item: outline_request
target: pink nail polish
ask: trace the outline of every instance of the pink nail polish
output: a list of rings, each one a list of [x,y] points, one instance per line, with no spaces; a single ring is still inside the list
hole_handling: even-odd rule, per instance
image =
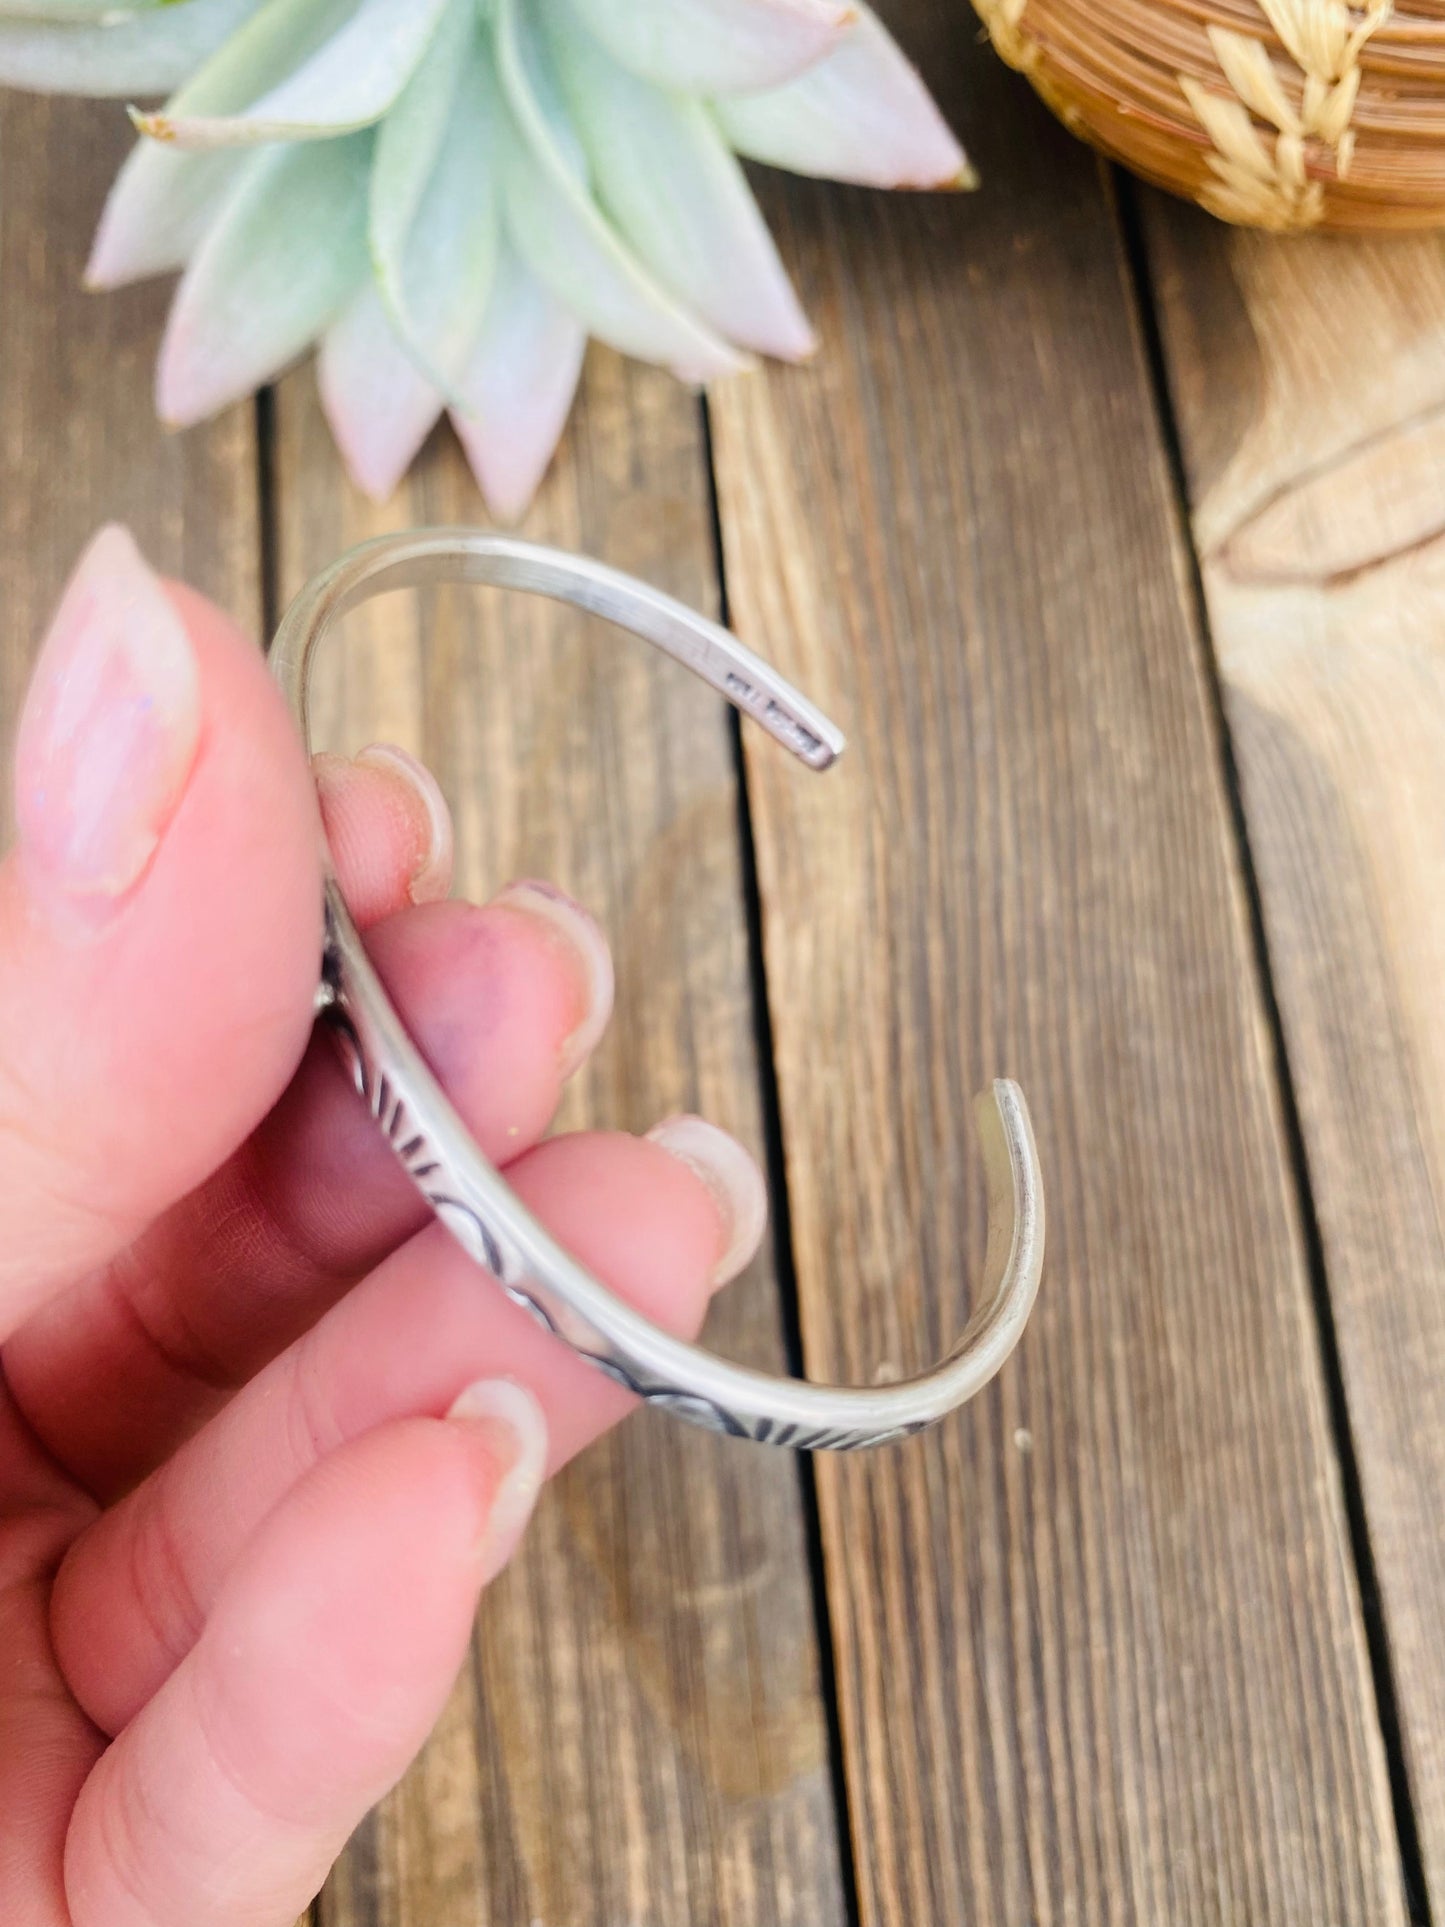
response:
[[[592,1053],[604,1033],[613,1008],[614,994],[613,962],[607,940],[599,924],[585,909],[555,886],[532,878],[512,882],[497,895],[493,902],[526,913],[546,926],[567,947],[578,967],[583,999],[578,1023],[562,1047],[562,1076],[571,1076]]]
[[[699,1116],[684,1114],[668,1118],[647,1133],[647,1137],[696,1173],[707,1186],[716,1201],[723,1227],[722,1248],[710,1282],[715,1290],[734,1279],[756,1255],[766,1228],[768,1207],[765,1181],[754,1159],[737,1140]]]
[[[454,859],[454,836],[451,812],[434,775],[421,761],[399,746],[388,743],[373,743],[357,753],[356,762],[382,770],[404,782],[422,807],[427,825],[428,842],[409,885],[410,900],[418,905],[444,899],[450,891]]]
[[[469,1384],[454,1400],[446,1415],[449,1422],[466,1424],[484,1439],[499,1476],[492,1497],[478,1551],[481,1582],[486,1585],[509,1562],[531,1517],[547,1467],[548,1441],[545,1417],[533,1393],[512,1379],[491,1379]]]
[[[144,873],[181,798],[194,760],[200,731],[200,678],[188,635],[176,608],[124,529],[110,525],[94,538],[70,580],[43,647],[22,715],[16,753],[16,803],[20,850],[28,877],[39,895],[61,898],[100,918]]]

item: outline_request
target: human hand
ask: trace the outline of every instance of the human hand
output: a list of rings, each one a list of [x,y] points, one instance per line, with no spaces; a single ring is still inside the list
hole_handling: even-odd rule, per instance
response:
[[[611,1008],[611,968],[601,931],[575,905],[542,885],[515,885],[485,908],[447,902],[451,829],[436,785],[398,751],[319,759],[314,779],[258,652],[211,605],[150,573],[123,531],[98,536],[66,591],[27,699],[16,752],[17,845],[0,867],[0,1920],[13,1927],[290,1927],[363,1812],[396,1780],[434,1722],[466,1649],[478,1592],[514,1551],[542,1479],[630,1409],[629,1397],[548,1337],[478,1271],[428,1215],[311,1023],[319,949],[322,816],[342,887],[394,996],[479,1142],[551,1231],[619,1292],[683,1335],[699,1325],[711,1290],[741,1270],[763,1233],[763,1182],[742,1148],[699,1119],[675,1119],[645,1139],[593,1132],[540,1141],[566,1078],[597,1044]]]

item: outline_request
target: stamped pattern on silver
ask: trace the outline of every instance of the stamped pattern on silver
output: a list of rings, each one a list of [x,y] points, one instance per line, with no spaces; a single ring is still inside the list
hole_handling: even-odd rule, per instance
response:
[[[325,885],[327,942],[315,1011],[333,1030],[353,1081],[403,1168],[460,1246],[543,1328],[642,1401],[714,1432],[798,1450],[844,1450],[883,1443],[919,1432],[971,1398],[998,1370],[1021,1336],[1037,1290],[1044,1240],[1043,1198],[1027,1108],[1015,1084],[999,1079],[977,1102],[988,1181],[990,1238],[978,1311],[955,1348],[923,1373],[886,1384],[831,1386],[760,1373],[672,1337],[613,1294],[549,1236],[479,1149],[413,1042],[374,970],[333,879]],[[454,579],[526,590],[574,604],[644,639],[700,675],[813,770],[825,770],[843,749],[841,733],[798,691],[721,627],[639,582],[594,562],[482,530],[436,529],[379,537],[346,555],[304,589],[282,622],[270,659],[309,750],[306,689],[314,648],[339,613],[384,590]]]

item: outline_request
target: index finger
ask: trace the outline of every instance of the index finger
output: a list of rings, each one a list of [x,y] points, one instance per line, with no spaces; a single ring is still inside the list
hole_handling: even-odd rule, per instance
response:
[[[0,1337],[80,1273],[105,1261],[233,1151],[275,1101],[299,1061],[309,1031],[320,946],[319,819],[305,755],[259,652],[217,609],[154,576],[123,529],[107,528],[93,541],[70,582],[46,640],[21,720],[16,759],[17,848],[0,865],[0,1282]]]

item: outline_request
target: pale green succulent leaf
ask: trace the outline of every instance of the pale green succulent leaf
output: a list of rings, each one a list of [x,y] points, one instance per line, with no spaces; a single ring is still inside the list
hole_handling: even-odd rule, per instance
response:
[[[123,0],[123,4],[115,4],[113,0],[0,0],[0,19],[37,20],[75,23],[86,22],[124,24],[176,4],[178,0]]]
[[[811,354],[816,343],[744,174],[703,103],[660,88],[629,73],[584,29],[570,0],[551,0],[547,13],[554,61],[590,165],[595,196],[639,257],[662,284],[730,342],[789,360]]]
[[[112,287],[184,265],[236,180],[245,156],[232,152],[190,155],[158,142],[142,140],[132,152],[112,188],[101,218],[86,275],[89,286]],[[268,0],[167,103],[167,112],[181,116],[230,114],[273,87],[324,42],[346,14],[352,0]]]
[[[390,493],[441,411],[449,407],[491,510],[507,520],[521,513],[551,456],[578,381],[588,333],[697,381],[749,365],[748,349],[790,357],[808,352],[813,338],[737,157],[884,186],[966,185],[969,165],[917,74],[862,0],[0,0],[0,81],[134,95],[173,89],[115,184],[97,235],[89,279],[109,284],[188,263],[168,324],[157,376],[157,403],[168,420],[191,421],[256,388],[319,339],[322,399],[353,476],[373,496]]]
[[[563,431],[583,366],[587,335],[577,317],[533,275],[513,249],[503,247],[483,327],[460,385],[459,405],[452,408],[453,421],[490,511],[505,524],[519,519],[532,499]]]
[[[424,57],[378,129],[370,190],[369,227],[373,252],[399,257],[441,149],[463,74],[468,46],[479,31],[475,0],[453,0],[439,23]]]
[[[557,104],[533,79],[545,58],[515,0],[495,0],[497,65],[511,114],[504,144],[504,203],[508,235],[533,271],[595,335],[622,351],[669,367],[686,380],[706,380],[748,366],[747,360],[657,282],[592,201],[576,167],[575,140]]]
[[[258,8],[262,0],[188,0],[184,6],[149,11],[101,23],[69,9],[20,14],[0,5],[0,84],[34,91],[128,98],[166,94],[179,85]]]
[[[859,0],[857,22],[835,51],[785,87],[752,96],[718,99],[713,108],[730,145],[746,156],[800,173],[882,187],[965,187],[975,182],[966,156],[919,75],[878,20]]]
[[[627,70],[665,87],[687,93],[718,94],[773,89],[796,77],[833,48],[856,16],[852,0],[576,0],[577,12],[590,31]]]
[[[298,67],[326,47],[354,9],[357,0],[265,0],[261,6],[252,8],[246,21],[205,64],[196,71],[166,104],[166,112],[175,119],[232,115],[280,85]],[[182,17],[201,1],[184,0]],[[174,18],[174,9],[166,9],[167,18]]]
[[[184,266],[235,182],[240,156],[191,157],[141,146],[130,156],[112,187],[101,216],[85,274],[86,285],[94,290],[114,288]]]
[[[283,141],[322,140],[374,125],[392,106],[426,52],[448,0],[356,0],[319,48],[297,62],[278,84],[237,111],[210,114],[169,109],[136,118],[141,131],[154,138],[196,151]],[[278,18],[270,7],[264,19],[280,41],[290,33],[284,10]]]
[[[324,412],[352,479],[373,501],[385,501],[395,490],[443,410],[443,398],[399,336],[374,284],[366,282],[324,334],[318,360],[318,383]]]
[[[157,372],[157,408],[163,420],[179,426],[200,420],[269,381],[313,342],[353,294],[366,276],[365,209],[371,138],[364,134],[324,143],[281,146],[249,158],[236,185],[190,261],[170,312]]]
[[[370,245],[378,289],[397,332],[432,380],[450,393],[479,331],[495,264],[501,227],[499,164],[502,106],[488,48],[478,28],[474,0],[460,0],[448,13],[423,64],[379,132],[370,188]]]
[[[590,181],[585,151],[571,120],[568,104],[543,33],[539,28],[535,0],[496,0],[494,38],[499,68],[508,100],[520,128],[535,125],[545,138],[548,166],[560,160],[569,174],[586,189]]]

